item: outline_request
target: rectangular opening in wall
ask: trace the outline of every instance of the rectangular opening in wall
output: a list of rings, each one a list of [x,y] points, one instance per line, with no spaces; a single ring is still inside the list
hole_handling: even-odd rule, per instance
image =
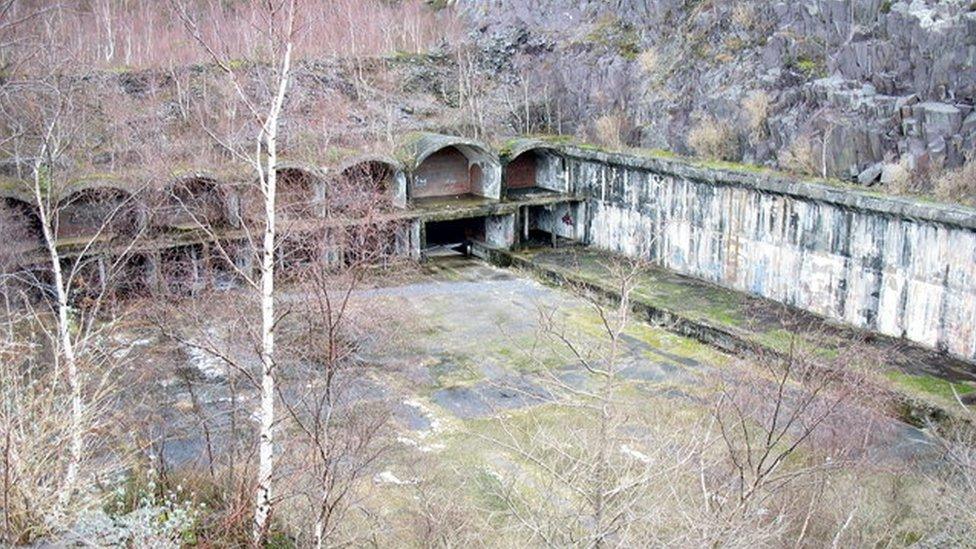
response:
[[[577,203],[559,203],[547,206],[532,206],[524,208],[521,221],[521,244],[528,247],[543,246],[558,246],[574,244],[582,240],[580,230],[582,223],[581,214],[581,206]]]
[[[472,242],[484,242],[486,217],[475,217],[462,219],[443,221],[432,221],[425,224],[423,248],[425,255],[432,256],[440,255],[467,254],[467,245]]]

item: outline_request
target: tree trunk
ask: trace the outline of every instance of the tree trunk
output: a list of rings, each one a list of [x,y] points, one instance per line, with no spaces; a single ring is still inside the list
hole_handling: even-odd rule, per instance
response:
[[[37,205],[45,246],[49,256],[56,295],[57,321],[57,336],[66,367],[66,377],[70,392],[71,410],[69,433],[69,460],[65,473],[64,486],[59,498],[62,507],[69,503],[76,486],[83,450],[82,416],[83,410],[80,376],[77,365],[74,343],[71,337],[68,297],[60,262],[60,257],[57,247],[57,237],[51,224],[51,213],[43,196],[41,185],[41,166],[35,166],[33,171],[34,187],[34,197]]]
[[[265,538],[273,505],[272,478],[274,467],[275,380],[274,347],[275,338],[274,285],[276,214],[277,137],[279,120],[290,76],[290,61],[292,45],[289,41],[286,47],[278,84],[278,90],[263,128],[267,153],[266,171],[262,179],[265,208],[265,225],[262,252],[261,307],[262,319],[262,344],[261,351],[262,371],[260,409],[259,460],[253,536],[255,545],[260,546]]]

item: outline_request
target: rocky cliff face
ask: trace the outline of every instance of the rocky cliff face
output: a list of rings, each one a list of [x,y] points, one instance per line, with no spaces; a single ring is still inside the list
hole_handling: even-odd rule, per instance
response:
[[[534,89],[526,112],[558,112],[557,129],[597,134],[618,129],[627,144],[704,154],[861,180],[866,185],[891,176],[896,162],[911,171],[938,171],[962,165],[976,148],[976,6],[971,0],[811,0],[796,1],[638,0],[470,0],[459,3],[472,24],[474,38],[484,53],[484,66]]]

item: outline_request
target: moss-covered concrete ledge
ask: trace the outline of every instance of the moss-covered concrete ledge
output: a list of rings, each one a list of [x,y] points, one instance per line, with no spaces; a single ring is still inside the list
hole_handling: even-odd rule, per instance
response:
[[[833,204],[849,208],[875,212],[913,220],[928,221],[976,230],[976,209],[963,206],[930,202],[917,198],[886,195],[853,187],[833,186],[821,180],[799,178],[760,168],[750,169],[744,167],[737,169],[731,167],[707,166],[690,159],[605,151],[567,143],[561,147],[565,155],[583,160],[594,161],[614,166],[629,167],[716,185],[735,185],[760,191]]]
[[[976,365],[899,340],[836,324],[805,311],[789,308],[775,302],[738,292],[649,266],[639,277],[631,299],[634,311],[642,320],[731,354],[742,356],[786,356],[795,330],[798,345],[810,356],[820,356],[828,360],[852,342],[865,346],[875,358],[882,359],[886,369],[878,372],[878,391],[887,391],[899,408],[892,411],[905,421],[921,427],[930,421],[942,422],[950,418],[961,419],[953,391],[969,405],[976,404]],[[515,268],[556,286],[572,285],[611,301],[619,299],[617,288],[607,282],[606,266],[614,259],[613,255],[583,248],[526,250],[513,252],[478,245],[475,254],[499,266]]]

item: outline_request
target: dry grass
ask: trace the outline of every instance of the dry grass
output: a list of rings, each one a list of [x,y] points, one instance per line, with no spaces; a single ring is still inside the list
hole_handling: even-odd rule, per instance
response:
[[[818,173],[817,162],[817,149],[812,140],[808,135],[801,134],[788,146],[784,149],[780,151],[778,160],[781,167],[786,170],[795,174],[814,175]]]
[[[602,116],[596,119],[594,123],[594,129],[597,142],[604,146],[616,148],[622,148],[624,145],[624,135],[626,131],[627,125],[626,117],[620,112],[614,112]]]
[[[895,194],[909,194],[917,191],[918,180],[912,173],[908,165],[907,159],[902,159],[897,163],[887,167],[888,172],[887,175],[888,181],[884,184],[887,190]]]
[[[753,29],[756,25],[758,20],[758,16],[756,8],[751,4],[744,2],[740,2],[735,4],[732,10],[732,22],[738,27],[747,30]]]
[[[0,485],[0,545],[29,544],[64,531],[81,516],[102,506],[107,495],[99,489],[104,483],[114,481],[130,464],[134,449],[126,444],[124,432],[119,431],[120,423],[115,401],[122,393],[119,369],[111,364],[82,359],[85,376],[83,413],[80,422],[85,441],[85,452],[79,465],[78,485],[71,485],[66,478],[73,424],[65,419],[72,414],[72,400],[64,378],[64,366],[49,359],[50,351],[42,341],[5,337],[0,343]],[[36,318],[19,323],[17,329],[40,330],[44,326]]]
[[[740,159],[740,149],[739,136],[727,125],[723,125],[711,117],[701,119],[693,126],[688,135],[688,143],[697,155],[701,157],[727,161],[736,161]]]
[[[941,200],[960,203],[976,207],[976,159],[968,161],[963,167],[948,171],[936,180],[934,184],[934,195]]]
[[[653,74],[656,72],[660,64],[660,58],[658,52],[654,49],[646,49],[638,55],[637,60],[639,66],[642,74],[646,76]]]
[[[747,119],[750,136],[755,142],[766,137],[768,133],[766,125],[769,115],[771,104],[771,99],[765,91],[761,90],[754,90],[747,95],[743,100],[742,107],[746,115]]]

